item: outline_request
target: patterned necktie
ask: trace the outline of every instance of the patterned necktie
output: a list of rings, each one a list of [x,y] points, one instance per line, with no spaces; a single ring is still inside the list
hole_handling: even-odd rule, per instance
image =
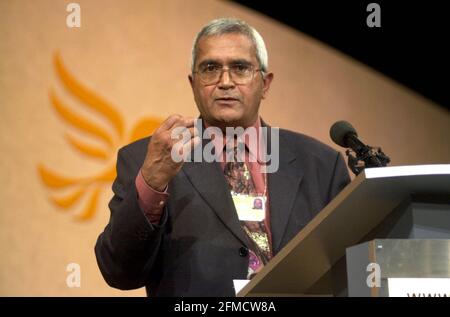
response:
[[[270,240],[268,235],[268,231],[265,224],[264,220],[260,221],[240,221],[241,226],[249,238],[251,248],[249,251],[249,262],[248,279],[252,278],[254,274],[258,272],[272,257],[271,252]],[[245,163],[241,162],[237,159],[238,154],[237,147],[234,147],[234,160],[225,164],[224,173],[229,185],[230,191],[235,194],[254,196],[262,195],[264,193],[257,193],[250,173]]]

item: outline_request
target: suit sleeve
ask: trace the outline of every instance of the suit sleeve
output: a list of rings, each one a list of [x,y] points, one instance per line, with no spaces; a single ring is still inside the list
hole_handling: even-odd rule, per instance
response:
[[[114,195],[108,205],[111,213],[109,222],[98,238],[95,248],[95,253],[100,270],[106,282],[112,287],[125,290],[139,288],[145,286],[154,272],[161,245],[162,237],[167,221],[168,211],[163,212],[159,225],[151,224],[140,208],[138,201],[138,196],[135,184],[135,179],[140,167],[125,150],[121,149],[118,154],[117,165],[117,176],[112,187]]]
[[[328,201],[331,201],[346,185],[350,183],[350,178],[347,167],[346,168],[345,162],[341,154],[338,152],[336,156],[333,172],[333,175],[331,180],[330,187],[328,192],[329,194]]]

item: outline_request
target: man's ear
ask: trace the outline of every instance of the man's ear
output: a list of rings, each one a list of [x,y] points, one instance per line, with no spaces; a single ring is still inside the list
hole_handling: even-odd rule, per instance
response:
[[[270,72],[268,73],[266,73],[263,78],[263,84],[262,99],[265,99],[268,93],[268,91],[270,87],[272,81],[274,77],[274,74]]]

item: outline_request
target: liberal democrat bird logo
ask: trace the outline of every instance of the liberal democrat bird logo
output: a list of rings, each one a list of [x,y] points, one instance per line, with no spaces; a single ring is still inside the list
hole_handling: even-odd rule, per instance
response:
[[[80,108],[80,105],[93,112],[101,119],[107,123],[107,128],[88,117],[74,107],[69,106],[55,93],[54,89],[50,89],[49,95],[52,106],[61,119],[68,125],[77,130],[96,143],[87,143],[72,133],[65,133],[66,141],[79,153],[90,159],[100,160],[104,165],[103,169],[95,174],[81,177],[77,176],[69,177],[39,164],[38,169],[41,179],[50,192],[50,199],[60,210],[65,211],[76,209],[76,202],[82,202],[81,211],[74,216],[77,220],[90,220],[96,212],[99,198],[103,190],[110,186],[116,175],[115,166],[115,160],[118,150],[121,146],[149,135],[163,122],[157,118],[145,118],[136,123],[130,130],[126,132],[124,120],[118,111],[109,103],[92,91],[81,84],[64,66],[58,53],[56,53],[53,61],[56,72],[64,87],[69,93],[79,101],[76,105]]]

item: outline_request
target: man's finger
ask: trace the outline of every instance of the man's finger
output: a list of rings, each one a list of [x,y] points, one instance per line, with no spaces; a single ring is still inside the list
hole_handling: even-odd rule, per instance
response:
[[[199,134],[198,129],[195,127],[187,128],[183,126],[178,126],[180,127],[174,127],[174,128],[170,130],[170,134],[171,138],[174,143],[183,140],[183,143],[186,143],[196,136],[200,135]]]
[[[194,137],[191,141],[192,147],[194,149],[202,143],[202,140],[200,136],[198,136]]]
[[[195,122],[195,118],[185,117],[181,117],[179,120],[172,125],[171,129],[175,128],[180,126],[190,128],[188,127],[193,127]]]
[[[187,131],[189,132],[190,138],[188,139],[184,139],[184,144],[188,143],[189,142],[194,138],[200,135],[196,127],[191,127],[191,128],[184,130],[183,129],[183,134],[180,134],[180,139],[178,140],[181,140],[181,135],[182,135]]]
[[[184,122],[186,127],[192,127],[194,126],[197,119],[197,118],[188,117],[184,119],[186,121]]]
[[[182,147],[180,151],[181,156],[182,154],[183,160],[184,161],[186,161],[190,153],[201,143],[201,138],[198,136],[193,137],[195,138],[190,139],[190,141],[185,143]]]
[[[158,131],[163,131],[170,130],[176,123],[182,119],[182,116],[177,114],[173,114],[175,115],[170,115],[160,126],[158,129]]]
[[[199,136],[199,132],[197,128],[194,126],[195,127],[191,127],[188,129],[190,133],[192,139],[193,138],[196,136]]]

